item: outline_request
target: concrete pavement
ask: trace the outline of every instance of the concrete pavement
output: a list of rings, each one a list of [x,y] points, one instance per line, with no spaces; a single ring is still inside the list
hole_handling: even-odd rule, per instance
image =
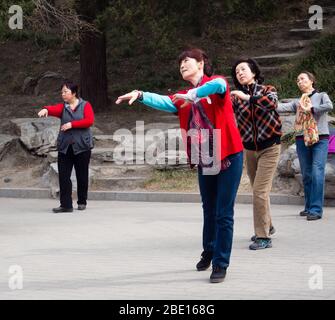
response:
[[[194,271],[201,252],[202,211],[200,203],[181,203],[90,201],[86,211],[62,214],[52,214],[50,209],[58,205],[57,200],[0,198],[0,299],[122,299],[129,300],[212,299],[216,300],[235,299],[335,299],[335,208],[326,207],[323,220],[309,222],[297,215],[302,206],[272,205],[273,219],[277,232],[273,238],[273,248],[259,251],[248,251],[249,239],[253,233],[252,220],[252,208],[250,204],[237,204],[235,214],[235,232],[231,262],[225,282],[218,284],[209,283],[210,270],[200,272]]]

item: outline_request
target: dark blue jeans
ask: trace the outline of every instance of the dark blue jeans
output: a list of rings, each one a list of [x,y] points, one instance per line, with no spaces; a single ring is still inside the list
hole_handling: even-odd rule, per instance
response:
[[[328,145],[329,141],[326,139],[321,140],[317,143],[309,147],[306,147],[303,140],[296,139],[297,152],[300,164],[303,180],[305,199],[305,210],[311,214],[314,215],[322,216],[323,210],[324,194],[325,172],[325,168],[327,160],[328,150]]]
[[[234,213],[234,204],[242,173],[243,165],[243,151],[229,156],[231,164],[226,170],[221,171],[216,175],[204,175],[202,168],[199,168],[198,173],[200,191],[202,200],[204,221],[203,226],[203,250],[209,252],[213,253],[212,265],[227,268],[229,264],[232,247],[233,237]]]

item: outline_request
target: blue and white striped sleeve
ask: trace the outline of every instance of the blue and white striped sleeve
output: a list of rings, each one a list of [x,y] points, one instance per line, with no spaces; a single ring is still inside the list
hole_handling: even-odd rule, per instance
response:
[[[143,92],[142,100],[138,100],[138,101],[150,107],[158,110],[172,113],[176,113],[178,111],[169,96],[161,95],[149,92]]]

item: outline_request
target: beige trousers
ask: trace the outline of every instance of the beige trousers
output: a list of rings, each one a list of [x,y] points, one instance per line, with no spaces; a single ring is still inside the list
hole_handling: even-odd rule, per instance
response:
[[[270,197],[269,197],[272,185],[273,178],[276,170],[279,159],[281,146],[276,144],[261,151],[255,151],[245,150],[247,171],[253,190],[253,211],[255,235],[260,238],[270,238],[269,231],[272,224],[270,210]]]

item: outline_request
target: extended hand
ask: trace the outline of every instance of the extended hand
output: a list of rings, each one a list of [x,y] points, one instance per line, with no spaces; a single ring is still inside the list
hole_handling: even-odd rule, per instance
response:
[[[66,123],[65,124],[61,126],[61,131],[66,131],[72,128],[72,123],[70,122]]]
[[[124,101],[128,101],[129,100],[128,104],[130,105],[137,99],[138,99],[141,93],[141,91],[135,90],[132,91],[124,95],[118,97],[115,103],[118,104],[119,104]]]
[[[47,117],[48,115],[48,110],[46,109],[42,109],[42,110],[38,112],[38,117]]]
[[[231,95],[234,95],[242,100],[247,101],[250,99],[250,95],[248,95],[243,92],[239,90],[233,90],[232,92],[231,90]]]
[[[184,108],[187,104],[192,103],[196,103],[202,99],[198,97],[197,96],[197,90],[195,87],[194,89],[190,89],[186,94],[177,94],[173,95],[172,100],[173,104],[174,103],[180,100],[184,100],[184,102],[180,107],[180,108]],[[208,103],[211,104],[211,99],[208,97],[206,97]]]

